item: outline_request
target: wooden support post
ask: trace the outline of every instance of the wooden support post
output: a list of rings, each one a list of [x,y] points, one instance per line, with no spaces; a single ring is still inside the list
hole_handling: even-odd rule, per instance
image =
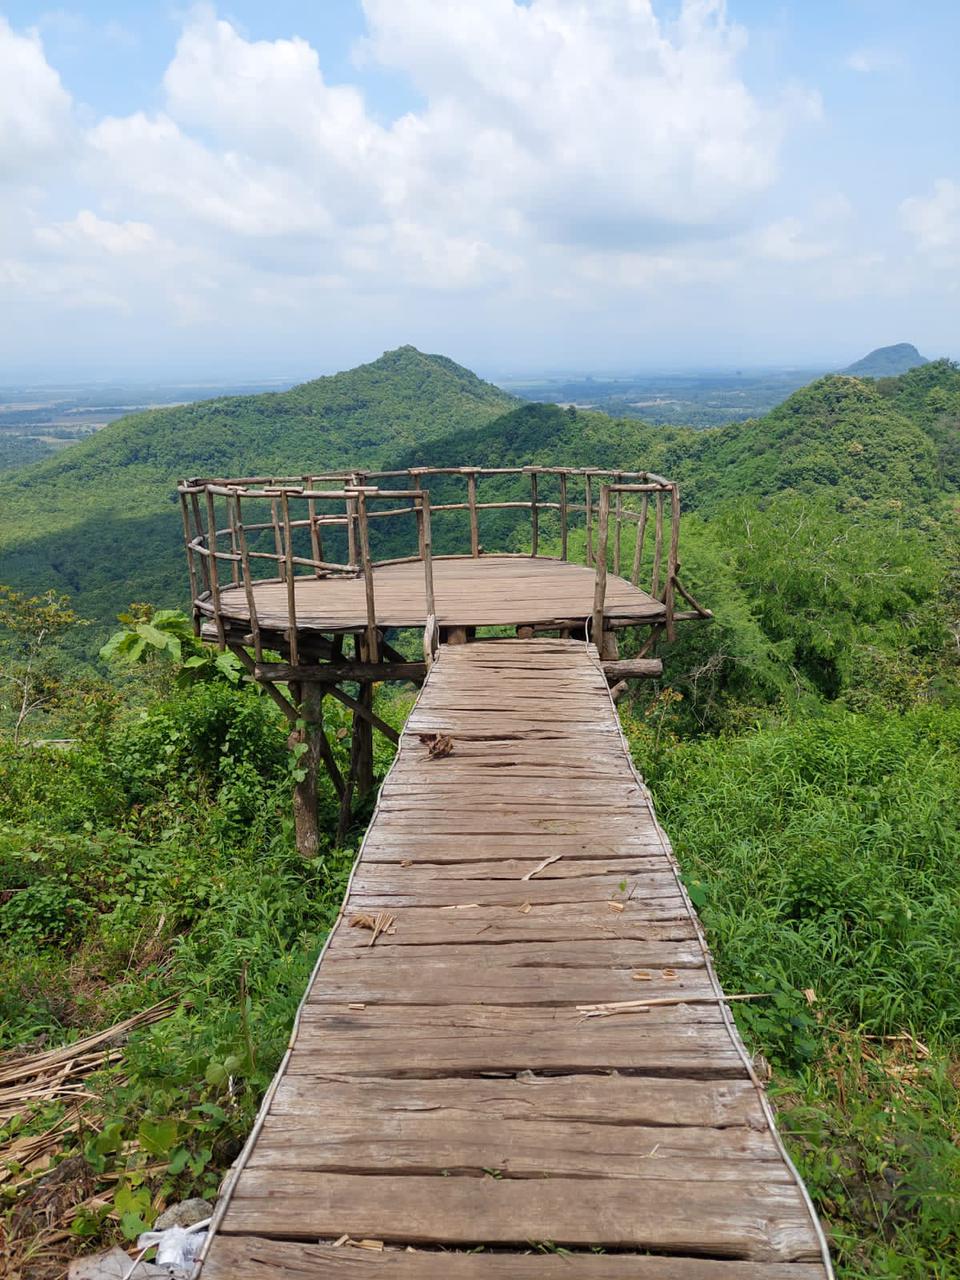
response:
[[[616,661],[619,657],[619,647],[616,632],[612,629],[603,631],[601,642],[597,645],[601,658],[604,662],[609,661]]]
[[[539,535],[538,481],[538,474],[534,469],[531,474],[531,556],[536,557],[538,553]]]
[[[638,586],[648,513],[648,494],[643,494],[641,504],[641,512],[637,528],[631,579],[633,586]]]
[[[365,710],[366,714],[354,712],[353,721],[353,733],[358,742],[357,757],[357,783],[361,796],[368,794],[373,788],[374,776],[373,733],[372,717],[373,713],[374,687],[372,682],[367,681],[360,684],[358,692],[358,700]],[[359,660],[369,660],[368,646],[360,642],[360,637],[355,637],[355,658]]]
[[[469,472],[467,480],[471,546],[471,555],[475,558],[479,556],[480,552],[479,532],[477,502],[477,477],[476,472]]]
[[[533,626],[528,624],[525,624],[516,626],[516,634],[519,639],[528,640],[534,638],[535,631]]]
[[[591,639],[602,654],[604,630],[604,609],[607,569],[607,545],[610,491],[608,485],[601,485],[598,524],[598,539],[595,586],[591,633]]]
[[[561,560],[566,561],[568,557],[568,518],[567,495],[567,474],[564,470],[560,475],[559,479],[560,485],[560,516],[561,538]]]
[[[305,858],[314,858],[319,851],[320,841],[317,807],[317,766],[321,758],[320,742],[325,740],[322,715],[323,687],[316,685],[301,686],[294,684],[289,687],[300,708],[300,716],[306,727],[292,731],[289,740],[290,749],[298,751],[296,765],[298,773],[304,775],[295,781],[293,803],[295,835],[298,852]]]
[[[443,629],[444,644],[453,645],[461,645],[466,644],[468,639],[467,630],[466,626],[453,626]]]

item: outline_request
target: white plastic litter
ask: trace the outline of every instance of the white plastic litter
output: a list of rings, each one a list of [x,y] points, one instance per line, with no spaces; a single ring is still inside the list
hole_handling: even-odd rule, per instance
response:
[[[210,1219],[206,1219],[187,1227],[173,1226],[160,1231],[152,1231],[141,1234],[137,1243],[141,1255],[154,1246],[157,1250],[153,1265],[170,1268],[172,1275],[189,1273],[202,1247]]]

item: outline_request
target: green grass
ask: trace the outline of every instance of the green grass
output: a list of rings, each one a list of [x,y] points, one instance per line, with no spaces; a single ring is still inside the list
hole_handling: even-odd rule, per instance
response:
[[[960,713],[929,706],[904,714],[859,715],[836,708],[794,723],[771,723],[740,735],[685,741],[654,733],[654,716],[627,716],[635,757],[652,784],[661,820],[671,834],[728,992],[769,992],[769,1001],[734,1006],[745,1040],[772,1064],[774,1096],[792,1152],[829,1227],[841,1277],[951,1278],[960,1276],[960,1096],[960,989],[956,981],[960,944]]]

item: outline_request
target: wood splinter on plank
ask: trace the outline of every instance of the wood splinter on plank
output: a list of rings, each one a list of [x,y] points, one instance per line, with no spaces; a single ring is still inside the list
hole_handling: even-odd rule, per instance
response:
[[[528,881],[552,864],[560,860],[563,854],[557,854],[548,857],[534,868],[520,878],[524,881]]]
[[[755,993],[750,994],[707,996],[698,996],[692,995],[656,998],[644,1000],[611,1002],[597,1005],[577,1006],[577,1011],[586,1018],[603,1017],[643,1010],[654,1007],[696,1004],[717,1004],[738,1001],[746,1001],[769,998],[769,993]],[[643,975],[644,979],[651,975]],[[633,978],[639,978],[636,973]]]

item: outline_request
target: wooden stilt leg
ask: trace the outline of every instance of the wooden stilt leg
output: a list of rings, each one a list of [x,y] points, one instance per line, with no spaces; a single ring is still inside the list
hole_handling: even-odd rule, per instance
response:
[[[369,793],[373,787],[373,725],[368,717],[353,713],[353,735],[357,743],[356,762],[356,778],[357,788],[361,797]],[[372,712],[374,687],[371,682],[364,682],[359,685],[358,700],[363,707]],[[357,637],[357,660],[376,661],[376,655],[371,656],[366,645]]]
[[[323,737],[322,718],[322,687],[307,684],[303,686],[291,686],[291,692],[301,706],[301,717],[307,724],[307,729],[295,729],[288,739],[291,750],[306,745],[306,751],[299,751],[295,767],[303,776],[295,782],[293,802],[296,841],[298,852],[305,858],[315,857],[319,850],[319,829],[317,811],[317,767],[322,757],[320,741]]]
[[[619,648],[615,630],[605,630],[602,634],[600,645],[599,644],[601,660],[616,660],[619,656]]]

